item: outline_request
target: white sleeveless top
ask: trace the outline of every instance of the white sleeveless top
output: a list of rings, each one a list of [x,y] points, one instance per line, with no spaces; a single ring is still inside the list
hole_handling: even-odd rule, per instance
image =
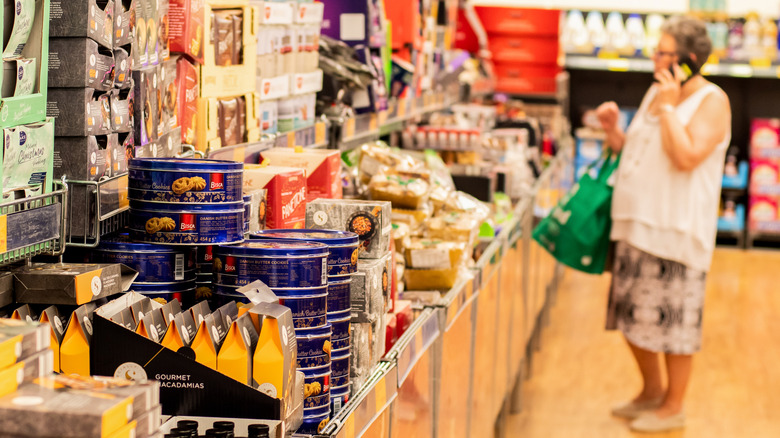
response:
[[[687,172],[678,170],[663,149],[660,119],[650,114],[648,109],[657,92],[656,86],[651,86],[627,132],[614,190],[612,209],[613,226],[611,234],[612,240],[623,241],[651,255],[681,263],[691,268],[705,272],[709,271],[714,250],[717,230],[717,220],[725,155],[731,139],[730,127],[725,137],[718,145],[714,152],[692,171]],[[675,112],[683,126],[687,126],[705,98],[710,94],[719,90],[714,84],[707,84],[678,105]]]

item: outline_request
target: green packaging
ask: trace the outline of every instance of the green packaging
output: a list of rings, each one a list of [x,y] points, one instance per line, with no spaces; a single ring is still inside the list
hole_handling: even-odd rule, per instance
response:
[[[33,58],[31,59],[18,59],[16,62],[16,84],[14,94],[15,97],[29,95],[33,93],[36,85],[37,67],[37,60]]]
[[[20,57],[31,32],[35,15],[35,0],[17,0],[14,2],[13,15],[13,26],[10,37],[3,52],[3,59],[16,59]]]
[[[52,188],[54,128],[52,118],[46,121],[39,123],[4,129],[4,139],[2,177],[3,197],[7,199],[20,198],[23,190],[25,198],[51,192]]]

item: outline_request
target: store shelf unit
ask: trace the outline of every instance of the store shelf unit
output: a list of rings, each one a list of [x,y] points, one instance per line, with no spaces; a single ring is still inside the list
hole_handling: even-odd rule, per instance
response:
[[[0,204],[0,265],[6,265],[24,260],[39,255],[47,255],[58,256],[62,254],[65,248],[64,233],[68,219],[67,212],[64,207],[68,202],[69,187],[65,182],[59,183],[54,182],[58,189],[50,193]]]
[[[633,72],[652,73],[654,69],[653,61],[646,58],[604,58],[595,56],[568,54],[565,58],[565,67],[571,69],[624,72]],[[780,65],[753,65],[743,62],[724,62],[715,64],[706,64],[702,69],[702,74],[706,76],[734,77],[739,78],[761,78],[776,79],[780,78]]]
[[[128,175],[125,174],[99,181],[67,181],[72,190],[66,207],[70,219],[66,228],[67,246],[91,248],[98,246],[102,237],[106,235],[119,230],[127,224],[127,213],[129,206],[127,197]]]
[[[291,147],[300,146],[310,148],[326,148],[329,144],[329,123],[324,121],[319,121],[313,126],[272,136],[267,137],[258,142],[246,143],[228,147],[225,147],[213,150],[208,153],[208,158],[223,160],[232,160],[242,162],[249,164],[258,164],[260,159],[260,152],[273,147]]]

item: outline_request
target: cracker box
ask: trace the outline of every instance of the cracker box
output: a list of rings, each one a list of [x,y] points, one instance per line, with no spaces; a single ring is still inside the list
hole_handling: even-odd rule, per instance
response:
[[[53,371],[58,373],[61,371],[60,362],[60,345],[64,336],[67,322],[67,319],[64,322],[56,306],[50,306],[41,313],[39,320],[40,324],[47,323],[49,327],[50,337],[50,349],[53,353]]]
[[[94,40],[87,38],[52,38],[49,42],[49,87],[84,88],[92,88],[103,91],[107,91],[113,87],[115,71],[115,64],[113,50],[100,46]]]
[[[106,297],[127,291],[137,275],[135,271],[121,264],[93,264],[37,263],[14,270],[15,281],[14,285],[16,301],[20,303],[82,305]]]
[[[266,229],[282,229],[303,228],[305,223],[306,201],[306,182],[304,169],[276,166],[245,165],[244,174],[244,191],[249,192],[260,189],[267,189],[267,202]]]
[[[76,136],[83,137],[91,135],[108,135],[111,131],[110,106],[109,95],[89,88],[50,88],[48,92],[47,116],[55,119],[55,136]]]
[[[92,39],[107,49],[113,49],[113,19],[115,5],[113,0],[99,2],[95,0],[50,0],[50,37],[84,37]]]
[[[88,303],[76,309],[70,316],[67,327],[60,344],[60,366],[61,372],[68,375],[73,374],[84,376],[90,376],[90,344],[93,333],[92,316],[96,306],[92,303]]]
[[[162,92],[161,109],[159,112],[162,116],[158,122],[159,124],[158,132],[162,134],[170,132],[179,126],[178,115],[178,102],[179,94],[177,88],[178,84],[177,77],[178,67],[175,59],[169,59],[162,62],[159,69]]]
[[[307,201],[310,202],[319,198],[342,199],[341,162],[339,151],[295,148],[273,148],[260,153],[263,159],[267,159],[274,165],[301,168],[306,171],[307,191]]]
[[[379,201],[317,199],[309,203],[306,208],[306,227],[310,229],[326,229],[356,232],[360,238],[360,250],[359,257],[365,259],[375,259],[384,257],[389,249],[391,229],[391,202]]]
[[[111,126],[112,132],[119,133],[127,133],[132,131],[133,127],[133,114],[130,114],[134,107],[134,97],[133,90],[129,89],[119,90],[121,89],[114,89],[109,92],[111,107]]]

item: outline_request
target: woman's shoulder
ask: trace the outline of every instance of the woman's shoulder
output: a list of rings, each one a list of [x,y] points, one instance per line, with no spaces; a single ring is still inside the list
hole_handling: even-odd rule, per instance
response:
[[[728,95],[717,85],[707,80],[704,86],[708,88],[708,92],[705,100],[715,101],[719,101],[728,105],[729,101]]]

